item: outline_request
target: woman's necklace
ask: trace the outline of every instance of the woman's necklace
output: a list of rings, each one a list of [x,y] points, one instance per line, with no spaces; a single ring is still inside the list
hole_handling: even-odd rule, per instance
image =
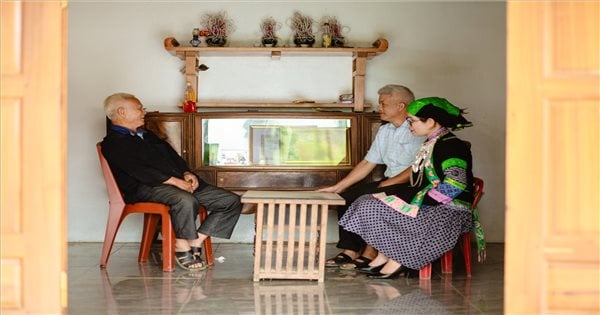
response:
[[[426,141],[422,145],[416,155],[414,163],[412,165],[412,172],[410,176],[410,183],[412,187],[419,186],[421,185],[423,178],[424,170],[426,167],[426,165],[430,160],[435,144],[440,137],[448,133],[449,131],[447,128],[443,127],[431,133]],[[413,173],[418,173],[417,178],[413,180]]]

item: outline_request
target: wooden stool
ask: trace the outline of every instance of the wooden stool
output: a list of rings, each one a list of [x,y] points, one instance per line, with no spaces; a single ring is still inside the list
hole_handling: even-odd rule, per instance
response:
[[[257,203],[254,272],[254,282],[263,279],[302,279],[324,281],[325,252],[328,210],[329,205],[342,205],[346,203],[338,194],[309,191],[248,191],[241,198],[243,203]]]

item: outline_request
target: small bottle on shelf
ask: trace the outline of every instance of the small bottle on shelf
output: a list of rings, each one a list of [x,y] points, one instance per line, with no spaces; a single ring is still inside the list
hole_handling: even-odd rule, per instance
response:
[[[183,108],[184,112],[195,112],[196,110],[196,101],[195,92],[191,84],[191,82],[187,81],[186,86],[186,88],[184,96]]]

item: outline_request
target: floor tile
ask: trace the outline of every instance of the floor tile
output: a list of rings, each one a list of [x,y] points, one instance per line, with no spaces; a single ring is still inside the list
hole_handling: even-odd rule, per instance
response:
[[[219,258],[213,267],[201,272],[190,272],[178,269],[174,272],[163,273],[160,265],[152,261],[144,264],[137,264],[139,243],[118,243],[114,245],[107,269],[99,269],[99,262],[102,243],[71,243],[69,247],[69,314],[306,314],[503,314],[503,264],[504,244],[488,244],[488,260],[484,264],[473,262],[472,278],[466,277],[460,251],[454,255],[454,274],[441,274],[439,263],[434,263],[432,280],[422,281],[417,278],[404,278],[393,280],[372,280],[357,272],[334,269],[326,269],[324,282],[300,280],[264,280],[253,283],[253,244],[216,243],[212,245],[215,258]],[[327,258],[334,255],[339,251],[330,243],[327,248]]]

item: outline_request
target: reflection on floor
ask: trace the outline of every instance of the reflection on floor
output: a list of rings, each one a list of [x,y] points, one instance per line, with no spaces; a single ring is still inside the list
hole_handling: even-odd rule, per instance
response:
[[[207,270],[199,272],[187,272],[179,269],[171,273],[162,273],[161,266],[154,263],[137,264],[138,244],[130,243],[115,244],[107,270],[99,270],[99,259],[102,243],[71,243],[69,247],[69,314],[430,314],[503,314],[503,266],[504,244],[489,244],[486,263],[482,264],[474,262],[472,278],[466,278],[461,253],[455,253],[454,273],[449,275],[441,274],[439,263],[433,265],[432,281],[421,281],[417,278],[405,278],[393,280],[372,280],[353,271],[327,269],[324,283],[302,280],[265,280],[258,282],[252,282],[253,246],[248,244],[213,244],[215,257],[224,257],[224,261]],[[338,252],[334,245],[327,245],[328,258]]]

